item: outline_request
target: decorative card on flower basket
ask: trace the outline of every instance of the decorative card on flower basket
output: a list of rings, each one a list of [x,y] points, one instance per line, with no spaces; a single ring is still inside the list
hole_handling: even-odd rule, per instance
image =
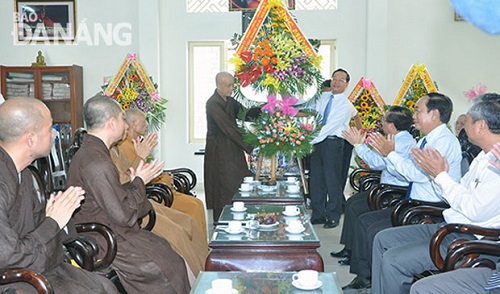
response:
[[[130,107],[140,109],[145,115],[151,131],[158,131],[161,127],[165,120],[166,99],[160,97],[157,88],[157,84],[153,83],[152,78],[148,76],[139,60],[135,54],[128,54],[117,73],[109,83],[102,86],[102,94],[118,101],[123,109],[126,110]]]
[[[372,81],[369,79],[361,78],[348,97],[349,101],[353,104],[362,120],[362,127],[369,132],[378,131],[381,127],[381,118],[385,113],[386,105]]]
[[[409,108],[414,113],[414,106],[420,97],[424,96],[428,93],[433,92],[438,92],[424,64],[414,64],[410,69],[404,81],[402,86],[393,103],[393,105],[397,105],[402,106]]]

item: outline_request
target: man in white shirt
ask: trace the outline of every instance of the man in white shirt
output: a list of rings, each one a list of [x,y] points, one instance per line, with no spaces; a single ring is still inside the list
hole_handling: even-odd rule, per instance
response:
[[[450,175],[454,180],[459,181],[461,174],[461,150],[458,140],[446,126],[450,119],[453,108],[453,104],[450,98],[440,93],[430,93],[417,101],[413,117],[416,128],[425,135],[417,144],[420,148],[433,148],[439,151],[448,161],[450,168]],[[344,287],[344,289],[357,289],[370,287],[373,239],[375,235],[382,230],[392,227],[391,216],[394,207],[365,213],[357,219],[353,235],[353,241],[350,272],[358,275],[351,283]],[[388,172],[399,175],[410,183],[407,194],[408,198],[433,202],[443,202],[444,200],[432,185],[430,177],[421,169],[415,163],[411,158],[406,158],[395,152],[393,135],[386,138],[378,133],[370,135],[370,145],[376,149],[386,160],[386,167]]]
[[[408,131],[413,123],[412,113],[408,108],[397,106],[392,106],[387,112],[382,120],[382,129],[385,135],[394,135],[395,147],[395,151],[405,157],[410,157],[410,149],[415,146],[416,141]],[[407,187],[409,182],[397,173],[388,172],[386,168],[386,159],[381,155],[372,149],[364,142],[367,134],[353,127],[343,132],[344,138],[351,144],[355,146],[355,150],[358,156],[374,170],[382,170],[380,182],[379,183]],[[338,262],[343,265],[350,265],[350,253],[352,249],[353,239],[353,234],[355,223],[360,215],[365,213],[371,211],[368,201],[368,197],[371,190],[356,193],[347,200],[345,207],[345,212],[340,243],[346,246],[339,252],[331,252],[331,257],[343,257]]]
[[[452,177],[448,158],[442,156],[439,151],[431,147],[424,150],[412,149],[412,155],[417,165],[433,179],[433,187],[449,204],[451,208],[444,210],[443,215],[446,223],[461,223],[493,228],[500,228],[500,215],[498,208],[500,173],[492,164],[489,153],[495,144],[500,142],[500,94],[486,94],[478,98],[468,112],[465,128],[471,142],[481,147],[483,151],[477,156],[471,165],[469,172],[463,176],[459,183]],[[424,271],[436,269],[429,255],[429,242],[433,235],[444,223],[428,225],[414,225],[387,229],[377,234],[375,238],[373,247],[372,286],[372,293],[408,293],[414,275]],[[446,239],[441,245],[444,250],[454,238]],[[474,239],[474,236],[456,234],[461,238]]]
[[[342,205],[345,200],[343,192],[344,175],[349,163],[345,164],[346,153],[344,149],[350,147],[346,141],[342,138],[342,132],[348,128],[351,118],[355,118],[356,126],[361,129],[361,120],[356,110],[344,93],[348,85],[350,78],[349,74],[343,69],[338,69],[333,72],[331,82],[331,92],[324,92],[314,106],[315,110],[322,114],[323,118],[323,126],[319,134],[312,142],[314,145],[315,151],[311,154],[310,173],[310,192],[312,213],[311,220],[312,224],[319,224],[324,223],[324,228],[333,228],[337,226],[342,212]]]

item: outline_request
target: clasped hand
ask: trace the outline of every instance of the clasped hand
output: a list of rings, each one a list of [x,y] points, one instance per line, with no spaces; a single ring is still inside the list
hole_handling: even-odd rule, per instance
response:
[[[159,162],[158,159],[156,159],[149,163],[145,163],[141,160],[139,164],[135,170],[131,166],[130,169],[131,181],[133,181],[136,177],[140,177],[143,181],[146,184],[156,177],[161,174],[163,169],[164,161]]]
[[[71,186],[64,192],[60,191],[56,194],[51,194],[50,198],[47,200],[46,211],[46,216],[54,219],[57,223],[61,230],[69,221],[74,211],[81,205],[81,201],[84,199],[84,195],[85,191],[80,187],[75,187]]]

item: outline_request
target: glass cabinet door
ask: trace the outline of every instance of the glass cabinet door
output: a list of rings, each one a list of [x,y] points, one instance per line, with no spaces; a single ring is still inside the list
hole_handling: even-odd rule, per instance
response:
[[[11,71],[6,73],[5,80],[6,78],[6,99],[17,97],[30,97],[35,98],[35,76],[34,72],[29,72],[25,71],[21,72],[15,71]]]
[[[71,97],[70,76],[70,71],[50,72],[43,71],[41,74],[41,97],[39,97],[48,107],[51,111],[55,123],[71,123],[71,105],[70,101]]]

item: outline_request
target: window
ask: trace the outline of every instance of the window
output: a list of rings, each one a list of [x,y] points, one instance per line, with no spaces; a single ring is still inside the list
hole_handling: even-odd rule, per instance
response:
[[[206,117],[205,106],[206,102],[215,89],[215,76],[218,72],[223,71],[234,72],[234,65],[226,61],[231,58],[235,51],[230,45],[230,41],[221,41],[217,42],[188,42],[188,49],[189,50],[188,71],[189,123],[189,143],[201,143],[205,142],[206,134]],[[324,78],[328,79],[335,67],[335,40],[322,40],[318,54],[322,55],[321,72]]]

